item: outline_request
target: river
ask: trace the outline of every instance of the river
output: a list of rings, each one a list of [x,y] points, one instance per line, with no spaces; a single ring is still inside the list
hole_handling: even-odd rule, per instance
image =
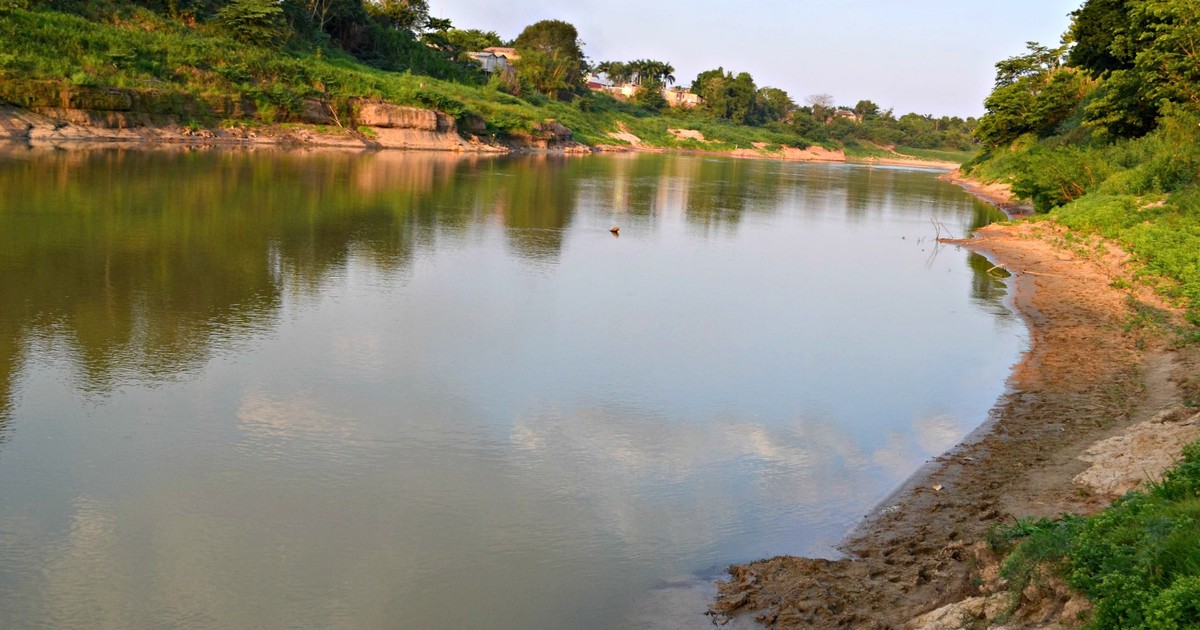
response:
[[[1027,340],[1024,327],[1005,305],[1005,283],[984,259],[934,242],[936,234],[959,236],[1002,215],[926,170],[663,155],[483,158],[433,154],[186,150],[9,151],[0,154],[0,619],[10,628],[530,628],[705,627],[703,588],[729,564],[784,553],[834,557],[836,543],[867,511],[916,470],[983,422]]]

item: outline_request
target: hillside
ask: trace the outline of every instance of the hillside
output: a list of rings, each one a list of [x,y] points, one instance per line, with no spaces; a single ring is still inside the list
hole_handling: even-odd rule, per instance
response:
[[[386,147],[492,151],[516,148],[641,147],[783,155],[784,149],[818,146],[860,159],[962,161],[974,153],[962,130],[934,131],[933,117],[876,115],[858,125],[841,119],[822,125],[783,95],[789,111],[773,121],[761,116],[749,125],[703,109],[681,110],[623,100],[582,89],[543,93],[520,79],[514,83],[486,74],[447,45],[444,50],[419,41],[414,31],[386,27],[358,3],[347,24],[331,19],[322,29],[306,20],[301,3],[283,3],[265,17],[230,17],[229,8],[256,6],[256,0],[195,3],[187,10],[154,7],[154,2],[70,3],[5,0],[0,8],[0,102],[46,116],[49,120],[19,118],[9,109],[9,135],[19,136],[40,125],[46,137],[63,136],[63,122],[150,139],[165,139],[164,129],[209,140],[256,141],[275,139]],[[119,133],[105,131],[74,134],[108,141]],[[437,112],[424,115],[410,110],[386,110],[389,105]],[[759,93],[778,97],[774,88],[763,88]]]

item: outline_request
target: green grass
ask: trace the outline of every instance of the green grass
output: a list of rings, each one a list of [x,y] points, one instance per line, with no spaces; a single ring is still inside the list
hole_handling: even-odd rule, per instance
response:
[[[958,151],[931,149],[927,149],[899,146],[894,151],[902,155],[915,157],[921,159],[942,161],[962,164],[968,162],[978,154],[978,150],[964,151]]]
[[[890,149],[865,141],[850,140],[846,142],[844,150],[848,157],[859,159],[890,159],[899,160],[912,159],[963,164],[975,157],[977,151],[960,151],[925,149],[921,149],[909,147],[897,147]]]
[[[1088,628],[1170,629],[1200,626],[1200,441],[1185,448],[1182,461],[1144,491],[1134,491],[1095,516],[1024,521],[995,530],[989,538],[994,547],[1009,551],[1001,571],[1015,594],[1044,567],[1054,571],[1093,602],[1095,611]]]
[[[755,142],[805,147],[809,143],[795,135],[717,121],[685,112],[654,113],[604,95],[588,95],[570,103],[550,101],[535,94],[521,99],[488,86],[445,81],[426,76],[383,71],[365,65],[343,53],[318,48],[281,51],[235,43],[213,25],[185,25],[144,10],[130,10],[112,22],[95,22],[73,14],[15,9],[0,18],[0,79],[9,82],[4,92],[12,103],[36,96],[11,92],[22,89],[16,79],[46,79],[77,86],[125,88],[183,93],[199,99],[243,99],[254,104],[261,122],[279,122],[298,112],[305,98],[330,102],[338,112],[349,112],[351,99],[368,98],[443,111],[464,123],[482,119],[489,134],[501,137],[528,132],[544,121],[557,120],[572,130],[576,139],[587,144],[614,143],[608,134],[622,124],[650,146],[721,151],[750,147]],[[678,127],[700,130],[711,142],[679,141],[666,130]],[[197,122],[218,123],[199,116]]]

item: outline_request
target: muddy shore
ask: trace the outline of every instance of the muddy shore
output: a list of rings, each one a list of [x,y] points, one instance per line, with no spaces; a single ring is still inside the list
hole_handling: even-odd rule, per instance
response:
[[[776,628],[958,628],[965,620],[986,618],[1004,606],[991,606],[999,586],[991,554],[982,542],[989,527],[1019,517],[1093,513],[1129,487],[1082,485],[1074,480],[1091,465],[1081,458],[1091,446],[1107,439],[1130,442],[1125,434],[1140,423],[1155,422],[1181,408],[1182,388],[1193,387],[1198,354],[1194,348],[1174,349],[1166,336],[1130,326],[1130,301],[1157,302],[1146,290],[1113,288],[1114,279],[1129,277],[1128,258],[1120,250],[1098,244],[1086,251],[1066,244],[1062,230],[1052,222],[1019,221],[986,227],[969,239],[950,242],[979,253],[1010,273],[1011,306],[1028,322],[1031,347],[1012,371],[1007,390],[980,428],[957,447],[932,461],[868,516],[839,547],[847,557],[837,560],[779,557],[732,567],[710,611],[716,623],[748,617]],[[1011,627],[1069,628],[1087,608],[1087,604],[1063,589],[1050,594],[1029,594]],[[1140,480],[1169,464],[1182,444],[1200,436],[1196,429],[1184,424],[1176,442],[1146,446],[1146,452],[1126,458]],[[1016,213],[1022,209],[999,187],[978,186],[954,174],[947,179]]]

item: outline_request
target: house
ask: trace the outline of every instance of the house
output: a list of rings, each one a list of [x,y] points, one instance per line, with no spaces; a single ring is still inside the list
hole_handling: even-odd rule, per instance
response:
[[[664,89],[663,96],[669,106],[674,107],[693,108],[698,106],[703,103],[703,99],[689,89],[678,87]]]
[[[831,118],[828,120],[831,122],[836,119],[848,120],[857,123],[862,122],[855,112],[851,110],[843,108],[839,108],[834,111]]]
[[[607,91],[612,85],[611,81],[595,73],[590,73],[585,76],[585,82],[590,91],[599,92]]]
[[[482,51],[465,53],[470,57],[479,63],[486,72],[491,73],[499,72],[507,70],[511,68],[513,63],[521,58],[514,48],[506,47],[488,47]]]

